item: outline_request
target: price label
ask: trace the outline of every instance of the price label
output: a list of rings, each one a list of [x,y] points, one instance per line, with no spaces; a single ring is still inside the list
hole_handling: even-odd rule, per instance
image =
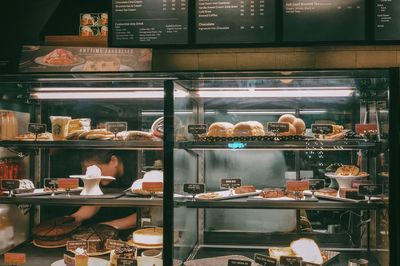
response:
[[[267,124],[267,130],[271,132],[284,133],[289,132],[290,124],[288,123],[281,123],[275,122],[271,122]]]
[[[368,124],[357,124],[355,125],[355,129],[357,134],[378,133],[377,132],[377,128],[378,130],[377,124],[373,124],[372,123]]]
[[[34,123],[29,123],[28,126],[28,132],[35,134],[39,134],[44,133],[47,131],[47,126],[46,124]]]
[[[184,184],[184,189],[183,187],[184,192],[191,194],[197,194],[204,193],[205,191],[205,185],[203,184]]]
[[[188,133],[195,135],[205,134],[207,131],[207,125],[203,124],[199,124],[195,125],[188,125]]]
[[[358,194],[362,196],[377,196],[382,194],[383,190],[383,186],[381,185],[359,185],[358,190]]]
[[[67,241],[67,250],[71,251],[75,251],[77,248],[81,248],[87,250],[88,248],[88,242],[86,241],[80,240],[78,241]]]
[[[281,256],[280,259],[280,265],[283,266],[302,266],[302,259],[301,257],[287,256]]]
[[[308,181],[287,181],[286,183],[286,187],[288,191],[300,191],[309,190],[310,185]]]
[[[58,188],[58,179],[54,178],[45,178],[44,181],[44,187],[47,188],[54,188],[54,189]]]
[[[10,180],[4,179],[6,180],[1,180],[1,186],[2,190],[13,190],[19,188],[19,184],[20,184],[19,180]]]
[[[163,182],[143,182],[142,185],[142,189],[149,192],[162,192],[163,190]]]
[[[71,189],[75,189],[79,187],[79,179],[75,178],[59,178],[58,181],[58,186],[60,189],[64,189],[66,190]]]
[[[328,134],[333,133],[333,125],[327,124],[313,124],[311,125],[312,133],[319,134]]]
[[[231,189],[236,188],[241,186],[241,179],[221,179],[220,184],[221,189]]]
[[[228,261],[228,266],[251,266],[251,261],[240,260],[230,259]]]
[[[115,134],[122,131],[127,131],[128,126],[127,122],[106,122],[106,127],[107,131],[111,132]]]
[[[325,186],[325,180],[323,179],[308,179],[304,181],[307,181],[309,184],[309,189],[313,191],[324,188]]]
[[[107,239],[105,246],[108,250],[113,250],[119,247],[123,247],[128,246],[127,242],[121,241],[119,240]]]
[[[255,254],[254,258],[255,262],[263,266],[277,266],[278,264],[278,263],[277,259],[260,254]]]
[[[22,265],[26,263],[26,254],[24,253],[5,253],[4,256],[4,261],[6,265]]]
[[[136,259],[119,258],[117,260],[117,266],[137,266],[138,264]]]

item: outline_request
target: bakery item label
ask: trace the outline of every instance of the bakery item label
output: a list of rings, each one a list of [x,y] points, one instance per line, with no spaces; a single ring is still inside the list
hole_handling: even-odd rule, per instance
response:
[[[54,178],[45,178],[44,181],[44,186],[45,188],[49,188],[52,189],[50,188],[57,189],[58,187],[58,179]]]
[[[128,125],[127,127],[127,122],[106,122],[106,127],[107,131],[114,133],[112,134],[117,134],[118,132],[127,131]]]
[[[24,253],[5,253],[4,256],[4,261],[6,265],[22,265],[26,263],[26,254]]]
[[[242,183],[241,180],[242,179],[221,179],[220,185],[221,189],[231,189],[235,188],[240,187]]]
[[[364,185],[360,184],[358,188],[358,194],[362,196],[378,196],[382,194],[383,192],[383,186],[381,185]]]
[[[117,266],[137,266],[138,264],[136,259],[119,258],[117,260]]]
[[[127,242],[118,240],[108,239],[107,240],[105,246],[107,249],[111,250],[115,249],[119,247],[123,247],[128,246]]]
[[[284,133],[289,132],[290,124],[288,123],[271,122],[267,124],[267,129],[269,132],[280,133]]]
[[[281,256],[280,259],[280,265],[283,266],[302,266],[302,259],[301,257],[289,256]]]
[[[333,133],[333,125],[327,124],[313,124],[311,125],[312,133],[317,134],[329,134]]]
[[[278,266],[278,262],[277,259],[260,254],[255,254],[254,259],[255,262],[263,266]]]
[[[29,123],[28,126],[28,132],[32,133],[36,135],[37,134],[45,133],[47,130],[47,126],[46,124],[34,123]]]
[[[71,251],[75,251],[76,249],[81,248],[85,250],[89,249],[88,248],[88,244],[87,241],[67,241],[67,250]]]
[[[240,260],[230,259],[228,261],[228,266],[251,266],[251,261]]]
[[[301,191],[308,190],[310,186],[308,181],[287,181],[286,184],[286,189],[289,191]]]
[[[197,194],[204,193],[205,191],[205,185],[203,184],[184,184],[183,191],[190,194]]]
[[[325,180],[323,179],[306,179],[308,180],[304,180],[307,181],[309,184],[309,189],[312,191],[318,190],[324,188],[325,186]]]
[[[1,180],[1,186],[2,190],[13,190],[19,188],[20,182],[20,180],[16,180],[6,179],[5,180]]]
[[[59,178],[58,181],[58,187],[61,189],[65,189],[65,190],[78,188],[79,184],[79,179],[75,178]]]
[[[356,124],[355,126],[355,130],[357,134],[366,134],[377,133],[377,128],[378,130],[377,124],[374,124],[370,123],[368,124]]]
[[[188,133],[195,135],[205,134],[207,131],[207,125],[203,124],[199,124],[195,125],[188,125]]]

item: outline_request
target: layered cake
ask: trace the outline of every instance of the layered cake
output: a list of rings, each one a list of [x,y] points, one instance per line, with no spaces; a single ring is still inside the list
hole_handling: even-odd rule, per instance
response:
[[[126,246],[124,247],[119,247],[114,250],[111,251],[110,258],[110,266],[117,266],[117,263],[118,259],[136,259],[137,255],[137,251],[135,247]]]
[[[88,242],[88,248],[87,252],[91,254],[94,253],[101,253],[107,251],[106,246],[105,248],[105,243],[107,239],[118,239],[118,230],[113,227],[102,224],[98,224],[100,225],[95,225],[87,227],[83,227],[77,230],[72,236],[73,240],[80,240]]]
[[[81,248],[77,248],[74,252],[68,251],[67,250],[64,254],[64,262],[66,266],[88,266],[89,257],[85,250]]]
[[[132,237],[132,241],[136,244],[147,246],[159,246],[163,244],[163,228],[159,228],[155,227],[157,228],[148,228],[137,230],[133,233]]]

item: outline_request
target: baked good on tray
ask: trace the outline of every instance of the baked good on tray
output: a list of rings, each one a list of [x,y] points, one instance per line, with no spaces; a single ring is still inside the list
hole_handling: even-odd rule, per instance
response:
[[[34,191],[35,189],[35,187],[32,181],[28,179],[20,179],[19,182],[19,186],[18,188],[13,190],[14,195],[15,194],[30,193]]]
[[[132,241],[136,244],[142,245],[145,246],[159,246],[163,244],[163,228],[157,227],[153,228],[146,228],[137,230],[133,232],[132,237]]]
[[[66,251],[64,254],[64,263],[67,265],[84,266],[88,266],[89,257],[86,251],[87,250],[85,250],[81,248],[78,248],[74,251]]]
[[[24,133],[26,134],[21,134],[15,137],[14,139],[19,140],[34,140],[36,139],[36,135],[32,133]],[[41,133],[37,135],[37,140],[53,140],[52,133],[46,132],[45,133]]]
[[[332,188],[323,188],[318,190],[317,189],[316,193],[321,195],[334,196],[334,197],[337,196],[337,190]]]
[[[81,140],[109,140],[114,138],[114,134],[113,134],[105,129],[93,129],[91,130],[86,130],[83,132],[79,134],[78,139]]]
[[[282,136],[299,135],[303,135],[305,131],[306,127],[306,126],[303,120],[291,114],[284,114],[278,119],[278,123],[288,123],[289,125],[289,131],[287,132],[280,133],[277,135]]]
[[[232,136],[234,127],[234,125],[230,123],[226,122],[217,122],[212,124],[211,124],[208,130],[207,135],[209,137],[228,137]]]
[[[117,140],[122,140],[129,141],[127,140],[149,141],[160,140],[159,138],[155,137],[152,133],[143,131],[122,131],[117,134]]]
[[[360,171],[360,170],[357,166],[351,165],[343,165],[336,170],[335,174],[339,176],[355,176],[359,175]]]
[[[261,196],[264,198],[277,198],[284,197],[286,194],[284,189],[282,188],[264,188],[260,195]]]
[[[235,194],[242,194],[247,193],[256,192],[256,188],[252,185],[243,185],[245,186],[241,186],[234,189]]]
[[[254,121],[247,121],[245,122],[241,122],[236,124],[233,129],[233,136],[237,137],[256,136],[264,136],[265,134],[264,128],[262,124],[260,122]]]
[[[87,253],[101,253],[107,251],[106,246],[105,248],[105,243],[107,239],[118,239],[118,230],[114,227],[102,224],[97,224],[99,225],[95,225],[79,228],[72,236],[72,240],[80,240],[88,242],[88,248]]]
[[[129,246],[126,246],[122,247],[118,247],[114,250],[111,251],[110,256],[110,266],[118,266],[117,263],[118,259],[136,259],[137,255],[137,250],[135,247]]]

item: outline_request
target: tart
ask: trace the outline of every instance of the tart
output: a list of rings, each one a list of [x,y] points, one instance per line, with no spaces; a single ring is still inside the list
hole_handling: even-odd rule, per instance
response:
[[[159,246],[163,244],[163,228],[159,228],[157,227],[155,228],[148,228],[136,230],[132,235],[132,241],[136,244],[147,246]]]

